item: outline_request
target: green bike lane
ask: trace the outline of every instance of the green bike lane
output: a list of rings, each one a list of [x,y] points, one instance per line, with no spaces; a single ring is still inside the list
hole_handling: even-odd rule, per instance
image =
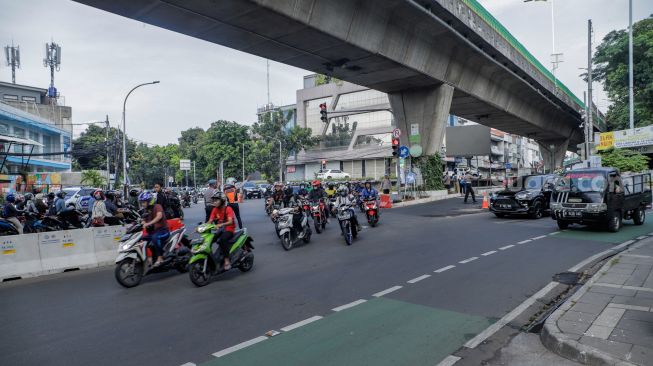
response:
[[[436,365],[521,303],[528,297],[549,283],[553,274],[567,270],[583,259],[582,255],[589,249],[592,254],[606,250],[629,240],[653,234],[653,223],[648,222],[641,226],[625,225],[619,233],[609,233],[578,226],[562,231],[557,231],[512,243],[451,263],[452,268],[437,273],[430,271],[414,278],[397,279],[397,288],[377,297],[373,295],[345,307],[350,307],[341,311],[334,311],[301,321],[296,326],[289,324],[287,331],[280,330],[278,335],[269,337],[261,335],[253,340],[219,352],[218,357],[201,365],[208,366],[241,366],[271,364],[288,365]],[[505,222],[506,226],[523,225],[540,228],[546,221]],[[519,276],[527,270],[530,276]],[[556,264],[550,261],[557,256]]]

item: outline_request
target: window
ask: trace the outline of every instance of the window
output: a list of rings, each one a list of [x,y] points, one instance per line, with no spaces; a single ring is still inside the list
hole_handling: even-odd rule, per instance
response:
[[[18,101],[18,97],[19,96],[15,95],[4,94],[3,97],[4,100],[13,101]]]
[[[15,127],[13,128],[14,134],[15,136],[21,138],[25,138],[25,134],[26,132],[25,130],[20,128]],[[23,150],[23,145],[18,144],[14,144],[13,147],[14,152],[19,153],[20,153],[24,151],[29,151],[29,149],[26,145]]]
[[[34,102],[34,103],[36,102],[36,98],[32,96],[23,96],[21,97],[22,101],[27,102]]]

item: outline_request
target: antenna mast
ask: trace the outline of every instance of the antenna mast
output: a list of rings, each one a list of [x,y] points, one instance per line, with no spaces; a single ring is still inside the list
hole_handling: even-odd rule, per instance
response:
[[[48,89],[48,96],[53,103],[56,104],[56,99],[59,95],[55,86],[54,85],[54,72],[60,70],[61,58],[61,46],[57,44],[52,41],[51,43],[45,43],[45,56],[43,60],[44,67],[50,67],[50,72],[51,80],[50,85]]]
[[[12,68],[12,83],[14,84],[16,83],[15,76],[15,70],[20,68],[20,55],[19,46],[14,46],[12,41],[12,46],[5,46],[6,65]]]

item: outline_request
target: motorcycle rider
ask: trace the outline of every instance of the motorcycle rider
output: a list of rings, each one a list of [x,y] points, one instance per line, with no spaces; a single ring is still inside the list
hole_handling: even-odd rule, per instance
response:
[[[160,205],[164,210],[164,214],[165,212],[169,219],[170,218],[172,217],[172,212],[170,208],[170,206],[167,195],[166,194],[159,183],[155,183],[153,189],[153,195],[154,195],[156,199],[156,203]]]
[[[239,229],[242,229],[242,221],[240,216],[238,199],[239,192],[235,185],[231,184],[225,184],[224,192],[228,201],[228,204],[232,209],[234,213],[237,220]]]
[[[282,189],[282,185],[280,183],[276,182],[275,182],[273,186],[273,191],[271,194],[272,204],[277,206],[282,207],[284,202],[284,193]]]
[[[170,235],[163,207],[157,203],[157,198],[150,191],[144,191],[139,196],[140,207],[145,210],[145,214],[141,221],[146,230],[149,226],[153,226],[153,230],[146,235],[143,239],[148,241],[152,248],[154,257],[156,257],[155,267],[161,265],[163,260],[162,253],[163,246]]]
[[[337,196],[334,209],[338,209],[342,205],[348,205],[350,210],[352,214],[352,222],[356,225],[357,231],[361,232],[361,227],[358,222],[356,213],[352,206],[356,205],[355,204],[355,197],[351,194],[346,186],[343,185],[338,188],[338,196]]]
[[[129,195],[128,202],[131,206],[137,209],[139,204],[138,203],[138,197],[141,192],[140,193],[140,189],[134,188],[129,191]]]
[[[378,191],[374,188],[373,187],[371,182],[367,180],[364,184],[364,187],[361,192],[361,196],[363,200],[372,199],[376,200],[378,197]]]
[[[43,193],[37,193],[35,197],[35,205],[37,209],[39,214],[46,214],[48,210],[48,206],[46,202],[44,201],[44,197]]]
[[[60,191],[56,193],[56,198],[54,201],[54,206],[53,204],[55,214],[57,215],[61,215],[63,213],[68,210],[65,203],[66,192],[62,191]]]
[[[107,209],[105,199],[105,194],[99,189],[94,191],[92,195],[94,199],[93,205],[91,211],[91,225],[95,227],[104,226],[105,224],[105,218],[112,216],[111,212]]]
[[[226,205],[227,199],[220,191],[216,191],[211,197],[211,201],[213,202],[213,208],[209,220],[210,222],[217,223],[216,229],[225,228],[216,240],[220,250],[221,250],[224,258],[223,267],[224,271],[231,269],[231,265],[229,257],[229,241],[233,238],[235,231],[235,225],[236,217],[234,211],[231,206]]]
[[[325,189],[326,195],[327,193],[328,198],[332,198],[336,195],[337,191],[333,182],[328,182],[327,185],[327,189]]]
[[[5,198],[5,202],[3,210],[3,217],[8,221],[12,223],[17,230],[19,234],[23,234],[23,226],[17,216],[23,213],[23,211],[17,209],[15,204],[16,202],[16,198],[14,194],[10,192]]]
[[[326,199],[328,196],[324,189],[323,188],[320,181],[319,180],[315,180],[311,183],[313,188],[310,192],[308,196],[309,201],[314,202],[318,202],[323,199]],[[328,216],[323,210],[322,214],[326,218],[328,223]]]
[[[290,205],[290,201],[294,196],[294,192],[292,187],[289,183],[288,185],[286,185],[283,191],[283,195],[284,195],[283,199],[284,207],[291,207]]]
[[[305,182],[301,182],[299,185],[298,196],[304,198],[308,196],[309,192],[306,188],[307,184]]]
[[[25,211],[29,213],[38,214],[39,214],[39,210],[38,210],[34,201],[34,196],[33,194],[29,192],[24,195],[25,201]]]
[[[211,178],[208,182],[208,188],[204,192],[203,197],[204,195],[205,213],[205,222],[208,222],[213,209],[213,206],[211,198],[215,193],[217,188],[217,180]]]

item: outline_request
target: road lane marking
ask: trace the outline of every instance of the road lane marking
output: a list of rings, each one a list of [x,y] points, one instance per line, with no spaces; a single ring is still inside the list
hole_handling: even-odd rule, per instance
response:
[[[611,249],[615,250],[619,250],[635,242],[635,240],[629,240],[625,242],[611,248]]]
[[[406,282],[409,283],[413,284],[415,283],[425,279],[431,277],[431,275],[425,274],[424,275],[417,277]]]
[[[470,257],[472,258],[468,258],[464,260],[458,262],[458,263],[463,264],[465,264],[473,261],[478,259],[478,257]]]
[[[538,237],[531,238],[532,241],[541,239],[546,238],[546,235],[542,235],[540,236],[536,236]]]
[[[491,255],[495,253],[497,253],[497,251],[493,250],[491,251],[490,251],[480,254],[483,256],[487,256]]]
[[[437,366],[451,366],[461,359],[460,357],[450,355],[446,357],[446,358],[436,365]]]
[[[269,338],[264,336],[260,336],[255,338],[238,344],[220,351],[212,354],[213,356],[218,358],[229,354],[250,346],[259,343],[268,339]]]
[[[506,246],[498,248],[500,250],[506,250],[515,246],[516,245],[506,245]]]
[[[287,332],[300,327],[318,320],[322,319],[322,316],[317,315],[312,317],[293,324],[287,326],[280,329],[281,331],[286,332]]]
[[[436,273],[441,273],[453,268],[455,268],[455,265],[450,265],[446,266],[434,271]]]
[[[519,223],[528,221],[532,221],[530,220],[511,220],[507,221],[497,221],[493,223],[498,224],[516,223]]]
[[[509,323],[529,307],[534,304],[537,300],[547,294],[552,289],[557,286],[557,282],[550,282],[550,283],[510,312],[496,322],[463,345],[468,348],[474,348],[491,336],[504,326]]]
[[[186,363],[179,366],[196,366],[196,364],[191,362],[188,362]]]
[[[344,305],[342,305],[332,309],[332,311],[338,312],[344,310],[358,305],[363,303],[367,301],[368,300],[360,299]]]
[[[547,235],[556,235],[560,233],[560,231],[555,231],[557,232],[552,232]]]
[[[402,286],[394,286],[392,287],[387,289],[376,293],[371,296],[377,297],[380,297],[390,293],[398,290],[402,288]]]
[[[575,272],[582,268],[586,265],[594,261],[599,258],[604,256],[614,251],[610,249],[596,254],[595,255],[588,258],[574,266],[569,269],[568,271],[573,272]]]
[[[522,241],[521,241],[516,244],[522,245],[520,244],[525,244],[532,241],[531,239],[527,239]]]

